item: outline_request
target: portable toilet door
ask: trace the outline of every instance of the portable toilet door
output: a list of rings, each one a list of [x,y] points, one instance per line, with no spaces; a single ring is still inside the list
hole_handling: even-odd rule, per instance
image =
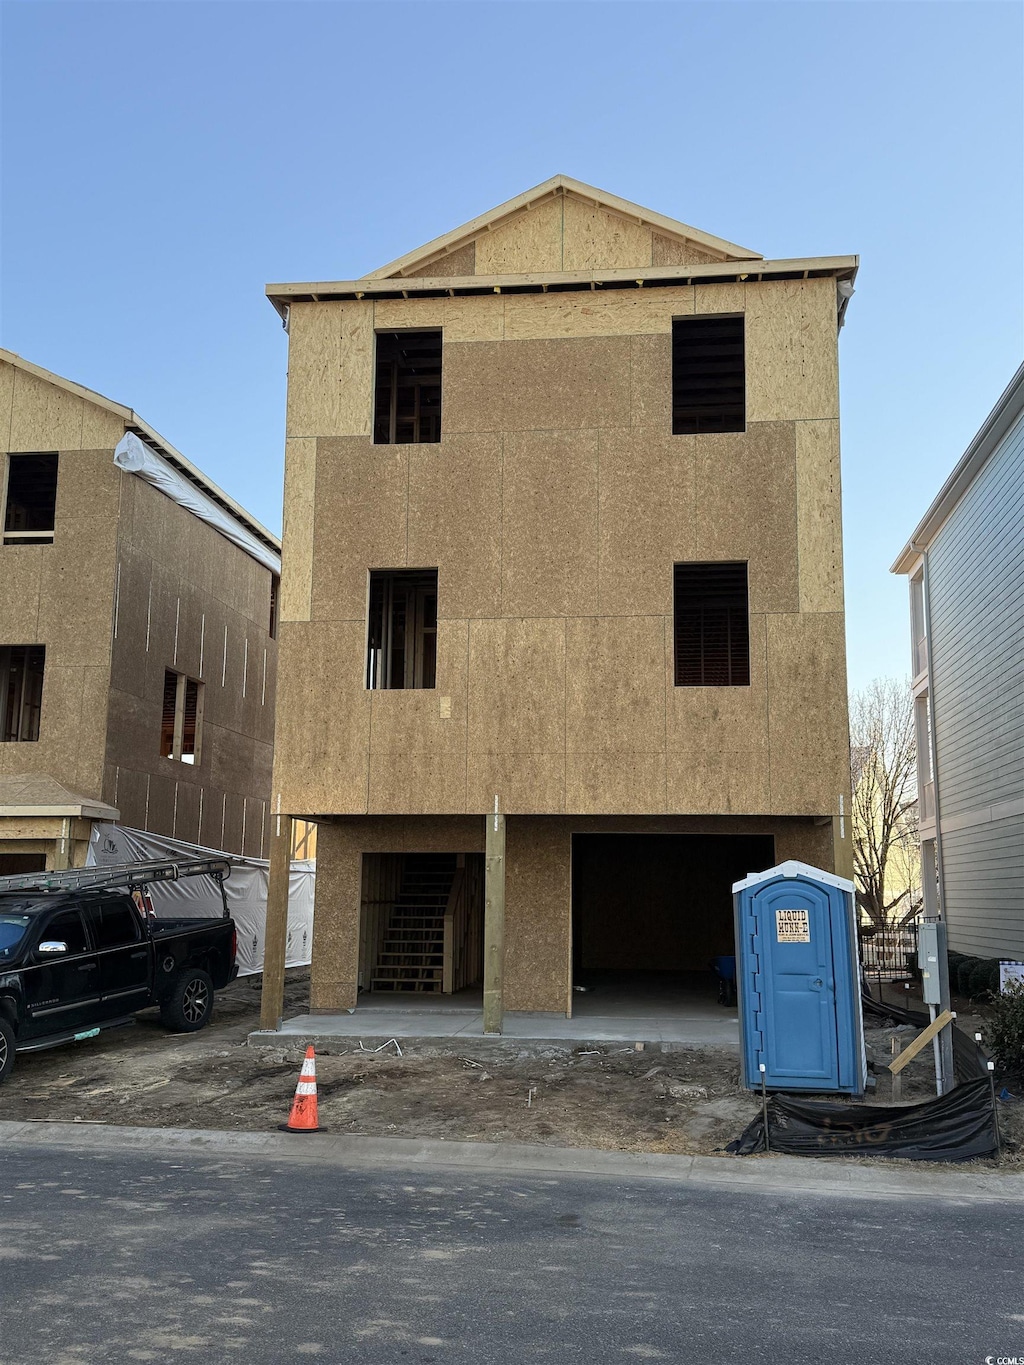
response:
[[[737,973],[744,1079],[749,1088],[760,1086],[762,1063],[767,1087],[782,1090],[863,1093],[866,1074],[853,891],[851,882],[794,861],[735,883]]]

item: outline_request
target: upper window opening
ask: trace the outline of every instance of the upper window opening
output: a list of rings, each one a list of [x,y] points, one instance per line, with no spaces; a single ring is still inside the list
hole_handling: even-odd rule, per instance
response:
[[[705,316],[673,320],[672,343],[672,434],[686,434],[740,431],[745,430],[744,318],[740,317]]]
[[[676,686],[747,686],[750,681],[747,564],[743,563],[700,563],[696,564],[677,564],[674,569],[674,645]]]
[[[271,638],[276,639],[278,634],[279,618],[280,577],[272,573],[270,587],[270,603],[268,632]]]
[[[43,544],[52,542],[54,534],[58,460],[58,453],[9,454],[4,532],[4,544]]]
[[[380,444],[425,443],[441,441],[441,389],[442,333],[438,331],[378,333],[376,339],[375,405],[374,410],[374,442]]]
[[[199,761],[203,705],[204,684],[170,670],[165,670],[160,749],[160,755],[194,765]]]
[[[45,660],[45,647],[40,645],[0,646],[0,742],[34,742],[39,740],[42,691]]]
[[[437,603],[438,579],[437,569],[425,570],[371,571],[370,583],[367,669],[367,688],[374,689],[434,688],[436,676]]]

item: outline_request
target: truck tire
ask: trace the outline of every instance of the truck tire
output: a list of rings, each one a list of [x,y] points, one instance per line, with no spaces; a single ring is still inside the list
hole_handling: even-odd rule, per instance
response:
[[[6,1017],[0,1012],[0,1084],[9,1075],[13,1067],[15,1059],[15,1032]]]
[[[208,1023],[213,1008],[213,981],[206,971],[196,968],[190,968],[180,973],[175,979],[170,991],[161,1003],[161,1019],[165,1026],[173,1032],[186,1033],[198,1031]]]

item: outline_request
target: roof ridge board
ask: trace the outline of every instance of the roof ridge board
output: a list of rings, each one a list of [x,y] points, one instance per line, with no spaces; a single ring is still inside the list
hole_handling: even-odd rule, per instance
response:
[[[250,513],[159,434],[131,408],[87,387],[36,364],[5,348],[0,348],[0,361],[4,361],[114,414],[125,422],[126,429],[132,429],[154,447],[157,452],[181,466],[181,472],[228,511],[278,554],[282,543]]]
[[[723,253],[730,259],[764,259],[761,254],[567,176],[558,175],[506,201],[368,273],[364,278],[371,279],[402,275],[404,271],[443,257],[505,221],[549,199],[570,194],[630,220],[638,220],[665,235],[679,237],[701,247]]]

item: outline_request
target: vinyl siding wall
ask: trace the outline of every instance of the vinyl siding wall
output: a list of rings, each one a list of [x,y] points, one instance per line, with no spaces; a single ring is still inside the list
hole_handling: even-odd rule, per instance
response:
[[[937,753],[946,910],[952,948],[981,956],[1024,958],[1024,418],[1022,414],[985,465],[934,540],[929,553],[932,666],[931,691]]]

